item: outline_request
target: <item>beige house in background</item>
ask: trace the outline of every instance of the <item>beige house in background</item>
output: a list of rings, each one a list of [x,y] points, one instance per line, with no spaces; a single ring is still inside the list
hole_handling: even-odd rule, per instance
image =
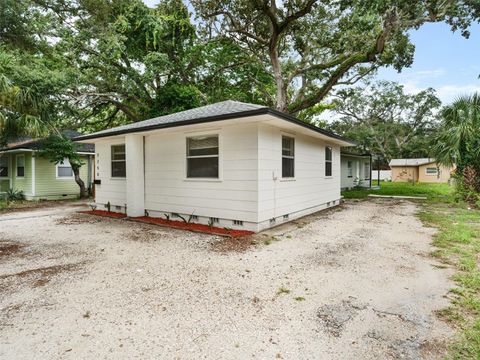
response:
[[[389,164],[392,174],[392,182],[414,182],[437,183],[448,183],[451,177],[451,173],[453,172],[454,168],[445,167],[436,163],[435,159],[429,158],[421,158],[417,159],[392,159]]]

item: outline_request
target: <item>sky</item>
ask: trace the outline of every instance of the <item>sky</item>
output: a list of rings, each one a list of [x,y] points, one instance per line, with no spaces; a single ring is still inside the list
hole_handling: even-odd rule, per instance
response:
[[[391,68],[384,68],[379,70],[376,79],[389,80],[401,83],[407,93],[416,93],[430,87],[434,88],[443,104],[448,104],[460,95],[480,91],[480,25],[471,26],[471,35],[469,39],[465,39],[458,32],[453,33],[446,23],[425,24],[418,30],[410,31],[411,40],[416,47],[414,61],[410,68],[403,69],[401,73]],[[142,0],[149,6],[154,7],[160,0]]]

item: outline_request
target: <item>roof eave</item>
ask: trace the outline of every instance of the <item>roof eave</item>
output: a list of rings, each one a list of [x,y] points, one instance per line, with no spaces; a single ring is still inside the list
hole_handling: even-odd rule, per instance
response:
[[[290,115],[268,108],[257,109],[229,114],[225,114],[177,122],[144,126],[131,129],[123,129],[105,133],[85,135],[73,138],[74,141],[85,142],[88,140],[104,138],[132,133],[135,133],[160,129],[205,123],[259,115],[269,114],[322,134],[328,137],[335,139],[342,146],[354,146],[358,144],[341,136],[307,123],[305,123]]]

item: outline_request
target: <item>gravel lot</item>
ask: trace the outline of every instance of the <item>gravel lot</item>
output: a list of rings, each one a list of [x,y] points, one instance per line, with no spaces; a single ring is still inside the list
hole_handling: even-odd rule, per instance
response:
[[[340,208],[308,217],[235,244],[222,238],[126,221],[102,218],[76,213],[79,208],[66,205],[60,207],[8,213],[0,215],[0,359],[161,359],[242,359],[251,358],[274,359],[394,359],[441,358],[453,330],[435,317],[434,311],[449,305],[445,296],[453,285],[448,279],[450,273],[429,257],[432,229],[426,228],[414,217],[416,205],[387,199],[347,203]]]

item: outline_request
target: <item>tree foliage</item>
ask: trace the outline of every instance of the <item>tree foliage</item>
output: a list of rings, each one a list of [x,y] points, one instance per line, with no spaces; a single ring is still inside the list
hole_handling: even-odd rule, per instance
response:
[[[14,89],[24,89],[25,93],[38,95],[45,103],[45,118],[36,113],[28,121],[38,129],[48,121],[61,128],[73,128],[91,131],[162,115],[230,98],[262,104],[263,94],[257,90],[259,84],[266,89],[271,80],[258,65],[249,59],[235,42],[225,38],[206,42],[197,37],[197,28],[191,23],[189,9],[179,0],[162,0],[155,9],[149,8],[140,0],[74,0],[25,1],[1,0],[5,6],[0,8],[4,17],[0,23],[0,60],[1,72]],[[16,116],[9,116],[10,124],[19,124],[18,119],[21,112]],[[13,114],[4,104],[0,104],[2,113]]]
[[[192,0],[203,27],[203,36],[208,39],[227,38],[235,42],[271,76],[275,83],[274,88],[265,89],[266,101],[281,111],[297,115],[323,101],[336,86],[353,84],[380,66],[393,66],[397,71],[412,64],[414,49],[407,32],[429,22],[445,21],[468,38],[468,25],[480,16],[480,2],[465,0],[433,0],[411,1],[377,0],[353,0],[329,1],[301,0],[270,1],[264,0]]]
[[[480,176],[480,94],[476,93],[472,95],[459,97],[451,104],[443,108],[441,113],[442,123],[435,139],[434,152],[437,159],[440,163],[450,166],[455,164],[460,174],[468,167],[472,167],[479,178]]]
[[[161,0],[155,8],[149,8],[140,0],[0,0],[0,72],[4,86],[0,90],[1,135],[25,132],[51,132],[53,128],[72,128],[91,131],[137,121],[218,101],[230,99],[269,105],[309,121],[326,108],[322,101],[337,89],[356,82],[382,66],[392,66],[399,70],[411,64],[414,50],[407,32],[427,22],[445,21],[468,38],[468,25],[479,18],[480,3],[468,0],[424,0],[420,1],[362,0],[319,1],[311,0],[262,1],[252,0]]]
[[[366,87],[357,87],[338,91],[334,101],[334,111],[340,118],[330,125],[331,129],[357,142],[363,149],[382,156],[387,161],[393,158],[426,157],[430,155],[430,137],[434,132],[438,122],[436,114],[441,104],[433,89],[428,89],[415,94],[406,94],[402,85],[392,82],[380,81]]]

